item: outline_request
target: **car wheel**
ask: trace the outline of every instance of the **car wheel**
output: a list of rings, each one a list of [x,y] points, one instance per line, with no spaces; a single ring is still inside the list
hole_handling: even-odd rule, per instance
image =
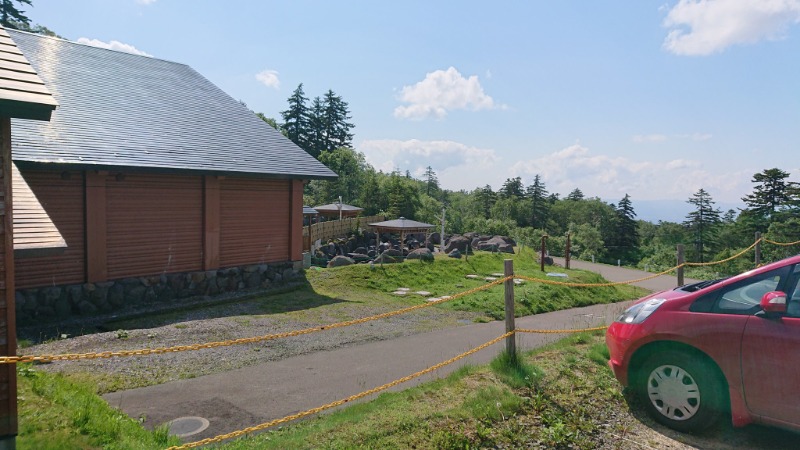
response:
[[[655,354],[648,358],[642,367],[637,385],[637,390],[649,414],[657,421],[679,431],[700,431],[712,425],[719,417],[722,411],[723,399],[723,384],[712,366],[698,357],[681,352],[670,351]]]

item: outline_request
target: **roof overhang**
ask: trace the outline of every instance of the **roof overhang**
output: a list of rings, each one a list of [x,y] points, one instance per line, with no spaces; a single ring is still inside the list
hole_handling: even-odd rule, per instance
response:
[[[43,256],[62,253],[68,246],[58,229],[25,180],[16,166],[12,163],[13,216],[13,245],[15,257]]]
[[[58,103],[4,28],[0,27],[0,116],[15,118],[49,121],[53,110],[57,107]]]

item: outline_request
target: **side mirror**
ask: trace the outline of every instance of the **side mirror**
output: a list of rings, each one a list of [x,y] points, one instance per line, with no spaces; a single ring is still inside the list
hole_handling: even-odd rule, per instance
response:
[[[787,294],[780,291],[772,291],[763,295],[761,300],[760,305],[764,312],[774,314],[785,314],[787,311]]]

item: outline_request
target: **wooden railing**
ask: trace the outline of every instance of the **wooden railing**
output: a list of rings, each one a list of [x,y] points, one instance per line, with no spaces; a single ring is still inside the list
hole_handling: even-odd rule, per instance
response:
[[[340,220],[331,220],[310,225],[303,227],[303,251],[309,251],[312,243],[317,240],[324,242],[331,238],[344,237],[349,233],[359,228],[365,230],[369,228],[368,224],[384,221],[386,216],[369,216],[365,217],[347,218]]]

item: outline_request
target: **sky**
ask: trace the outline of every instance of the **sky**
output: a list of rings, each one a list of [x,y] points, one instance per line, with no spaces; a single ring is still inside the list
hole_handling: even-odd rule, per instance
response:
[[[249,108],[279,120],[287,99],[301,82],[308,97],[322,96],[329,88],[348,102],[355,127],[354,145],[376,169],[409,171],[418,178],[431,165],[443,188],[471,190],[488,184],[497,191],[506,179],[519,176],[527,187],[538,173],[549,191],[565,196],[578,187],[585,195],[615,202],[629,194],[641,219],[680,221],[691,208],[685,201],[703,187],[722,209],[745,207],[740,198],[753,191],[752,175],[775,166],[791,174],[789,181],[800,181],[800,120],[800,0],[542,1],[333,1],[81,0],[35,0],[22,8],[33,22],[44,25],[67,39],[187,64]]]

